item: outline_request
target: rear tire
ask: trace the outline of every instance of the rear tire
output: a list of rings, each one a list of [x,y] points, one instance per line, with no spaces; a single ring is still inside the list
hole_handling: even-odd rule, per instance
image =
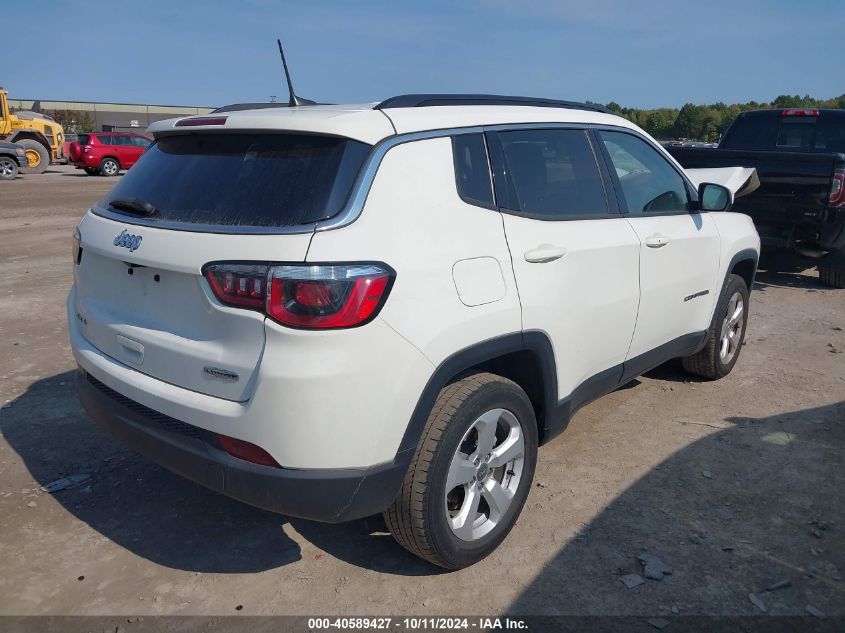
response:
[[[821,284],[832,288],[841,289],[845,288],[845,269],[840,268],[836,269],[826,266],[821,263],[818,265],[819,279]]]
[[[4,156],[0,158],[0,180],[14,180],[17,176],[19,168],[17,163],[13,158]]]
[[[15,141],[25,148],[27,159],[27,165],[20,169],[23,174],[40,174],[47,170],[50,163],[50,152],[42,144],[35,140],[31,139],[24,139]]]
[[[532,405],[524,391],[510,380],[488,373],[477,373],[447,386],[439,393],[398,496],[384,514],[385,522],[398,543],[417,556],[445,569],[460,569],[480,561],[497,548],[510,532],[529,494],[536,464],[538,439],[537,424]]]
[[[749,302],[749,291],[742,277],[732,274],[727,278],[718,302],[712,323],[708,330],[706,344],[698,353],[681,359],[684,369],[689,373],[711,380],[717,380],[730,373],[737,361],[743,346],[747,323]]]
[[[99,173],[106,176],[111,177],[117,176],[120,170],[120,166],[117,160],[111,157],[107,157],[102,160],[100,164]]]

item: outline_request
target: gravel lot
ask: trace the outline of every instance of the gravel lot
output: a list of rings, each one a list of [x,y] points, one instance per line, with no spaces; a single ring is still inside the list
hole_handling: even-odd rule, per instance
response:
[[[84,415],[70,387],[74,365],[66,337],[65,300],[72,278],[70,255],[72,230],[89,205],[116,182],[61,167],[0,186],[0,404],[0,589],[0,614],[150,615],[155,614],[641,614],[762,614],[804,614],[808,605],[828,615],[845,615],[845,291],[824,289],[798,262],[782,262],[790,273],[760,272],[752,301],[747,343],[734,373],[716,384],[691,380],[672,365],[663,367],[581,410],[565,434],[541,451],[536,483],[517,527],[497,553],[473,568],[445,574],[412,557],[395,544],[377,519],[330,527],[283,517],[245,506],[171,475],[110,438]],[[674,573],[627,588],[621,578],[644,571],[638,559],[643,550],[660,558]],[[92,475],[87,483],[52,495],[40,490],[41,485],[78,472]]]

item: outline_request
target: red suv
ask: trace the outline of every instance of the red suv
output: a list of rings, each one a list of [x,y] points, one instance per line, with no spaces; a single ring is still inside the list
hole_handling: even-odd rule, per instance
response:
[[[146,150],[153,141],[149,138],[138,134],[130,133],[110,132],[106,133],[91,133],[78,135],[78,140],[70,144],[69,151],[69,163],[73,165],[78,169],[84,169],[88,175],[94,175],[117,176],[120,170],[130,168]]]

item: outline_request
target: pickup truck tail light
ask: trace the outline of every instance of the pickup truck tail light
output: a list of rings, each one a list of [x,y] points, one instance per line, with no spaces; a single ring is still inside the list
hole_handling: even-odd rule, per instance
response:
[[[203,273],[216,298],[222,303],[229,306],[262,311],[269,317],[285,326],[302,329],[336,329],[360,326],[375,318],[387,298],[396,275],[390,267],[380,263],[308,264],[256,264],[216,262],[204,266]]]
[[[838,208],[845,206],[845,169],[837,169],[834,173],[829,199],[829,206]]]

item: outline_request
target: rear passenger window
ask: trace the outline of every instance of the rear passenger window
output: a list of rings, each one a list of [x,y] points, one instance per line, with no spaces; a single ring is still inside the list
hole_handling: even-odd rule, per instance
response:
[[[600,131],[598,133],[606,149],[621,187],[624,200],[630,213],[653,212],[670,212],[687,211],[690,207],[686,181],[657,150],[641,139],[627,133]]]
[[[494,202],[486,147],[483,135],[479,134],[469,134],[452,137],[454,163],[455,167],[457,189],[460,196],[466,202],[492,206]]]
[[[112,143],[112,136],[108,135],[103,135],[101,136],[97,136],[93,137],[96,138],[99,143],[99,144],[106,145],[111,145]]]
[[[584,130],[552,130],[518,130],[501,132],[496,135],[500,144],[502,165],[497,170],[496,192],[499,205],[539,219],[564,219],[607,214],[608,210],[604,190],[595,157]]]

